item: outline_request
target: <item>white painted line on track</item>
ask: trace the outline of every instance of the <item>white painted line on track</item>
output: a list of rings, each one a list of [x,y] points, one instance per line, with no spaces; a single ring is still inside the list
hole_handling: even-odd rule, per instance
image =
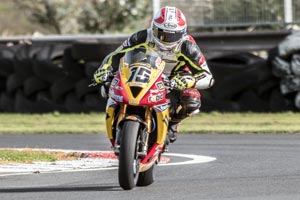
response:
[[[118,165],[117,159],[107,158],[82,158],[78,160],[61,161],[49,162],[34,162],[30,164],[20,164],[0,165],[0,177],[19,175],[39,174],[40,173],[53,173],[76,172],[93,171],[106,170],[110,170],[117,169]],[[216,158],[207,156],[186,154],[172,153],[164,153],[163,156],[166,157],[179,157],[183,158],[188,159],[180,162],[172,162],[166,163],[159,163],[158,166],[168,166],[185,165],[198,164],[210,162],[216,160]],[[110,151],[95,151],[83,150],[85,151],[77,150],[73,150],[51,149],[39,149],[37,150],[54,151],[72,152],[99,153],[103,153],[107,154],[109,153],[114,154]]]
[[[176,162],[164,163],[159,164],[159,166],[163,166],[178,165],[183,165],[198,164],[210,162],[216,160],[216,158],[212,157],[197,155],[182,154],[176,153],[166,153],[162,155],[169,156],[182,157],[186,158],[190,158],[191,160],[184,161],[180,162]]]
[[[119,168],[117,167],[104,167],[106,168],[89,169],[82,169],[72,170],[56,171],[44,171],[41,173],[25,172],[21,172],[9,173],[1,174],[1,170],[0,173],[0,177],[15,176],[21,175],[25,175],[42,174],[49,174],[66,173],[81,172],[96,171],[113,170],[115,170]]]

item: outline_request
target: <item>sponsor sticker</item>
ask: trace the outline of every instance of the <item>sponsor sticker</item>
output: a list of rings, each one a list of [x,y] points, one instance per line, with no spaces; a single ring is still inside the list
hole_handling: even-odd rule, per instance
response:
[[[164,26],[168,29],[175,29],[177,26],[177,24],[173,23],[168,22],[170,23],[165,23]]]
[[[158,68],[162,61],[160,57],[158,57],[155,62],[155,67]]]
[[[162,81],[160,81],[156,83],[157,90],[158,88],[160,91],[165,90],[165,89],[164,85]]]
[[[111,98],[118,102],[123,102],[123,96],[119,95],[116,95],[113,90],[110,90],[110,94]]]
[[[163,98],[163,94],[160,93],[156,95],[150,95],[148,98],[148,102],[157,102],[162,100]]]
[[[165,111],[169,106],[169,104],[167,103],[166,103],[159,105],[155,106],[155,110],[156,109],[161,112]]]

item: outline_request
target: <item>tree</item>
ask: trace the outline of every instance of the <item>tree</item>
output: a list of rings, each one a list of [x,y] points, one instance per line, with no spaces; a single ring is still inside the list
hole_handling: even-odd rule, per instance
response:
[[[33,23],[37,23],[54,31],[52,33],[62,34],[95,33],[118,32],[128,32],[133,30],[131,29],[137,29],[144,28],[145,22],[149,21],[151,17],[151,1],[125,0],[79,0],[75,1],[69,0],[14,0],[16,7],[20,9],[25,10],[28,17]]]

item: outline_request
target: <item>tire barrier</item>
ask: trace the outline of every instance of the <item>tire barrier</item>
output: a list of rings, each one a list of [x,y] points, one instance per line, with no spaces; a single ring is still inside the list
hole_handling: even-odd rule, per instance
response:
[[[50,43],[19,44],[12,46],[0,45],[0,112],[35,113],[41,113],[57,111],[62,112],[96,112],[105,110],[106,100],[99,96],[99,87],[88,87],[95,71],[106,55],[115,49],[118,45],[105,44],[94,41],[79,41],[71,43],[54,42]],[[281,44],[270,52],[269,60],[267,60],[248,52],[228,53],[219,54],[212,58],[208,59],[208,64],[216,80],[215,85],[210,89],[201,91],[202,95],[202,111],[240,112],[249,111],[261,112],[295,110],[300,107],[300,94],[299,90],[300,82],[300,53],[295,45],[291,47],[286,42]],[[289,43],[293,43],[290,38]]]
[[[299,110],[300,108],[300,32],[296,32],[286,37],[283,41],[281,41],[277,47],[271,50],[270,50],[268,59],[269,65],[270,63],[272,73],[279,79],[279,86],[278,90],[274,95],[278,96],[280,91],[285,104],[288,108]]]
[[[94,43],[86,45],[81,42],[72,44],[49,43],[29,44],[20,44],[13,46],[0,46],[0,112],[35,113],[41,113],[57,111],[62,112],[96,112],[105,110],[106,100],[100,97],[99,92],[97,87],[89,87],[93,72],[100,64],[101,60],[96,58],[100,55],[99,48],[97,54],[92,53],[97,47],[101,46]]]
[[[267,61],[260,57],[247,52],[240,52],[237,53],[225,55],[214,58],[208,60],[208,64],[212,73],[213,73],[215,80],[215,84],[211,89],[202,92],[203,99],[202,110],[206,111],[217,110],[215,111],[243,112],[245,111],[262,112],[278,111],[278,108],[274,108],[272,105],[273,100],[271,95],[273,90],[276,90],[279,86],[279,81],[272,73]],[[285,109],[289,108],[283,107]]]

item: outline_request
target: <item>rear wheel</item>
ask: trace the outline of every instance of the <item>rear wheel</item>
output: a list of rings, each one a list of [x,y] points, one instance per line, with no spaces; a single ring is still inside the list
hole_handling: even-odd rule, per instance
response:
[[[122,188],[126,190],[128,190],[132,189],[136,185],[138,178],[139,174],[138,170],[139,162],[138,154],[137,153],[139,144],[139,129],[140,125],[139,122],[133,121],[125,121],[122,128],[121,133],[121,143],[119,157],[119,169],[118,173],[119,183]]]
[[[141,172],[139,175],[138,179],[137,186],[147,186],[153,183],[154,181],[153,175],[154,167],[156,165],[154,165],[146,171],[145,172]]]

